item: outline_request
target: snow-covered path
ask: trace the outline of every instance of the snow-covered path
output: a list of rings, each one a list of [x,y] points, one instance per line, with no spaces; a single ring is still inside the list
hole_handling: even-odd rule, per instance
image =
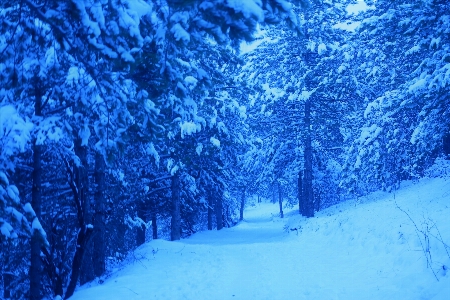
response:
[[[245,221],[233,228],[196,234],[190,238],[177,242],[171,242],[159,240],[146,244],[136,250],[131,263],[105,280],[104,284],[93,284],[79,288],[72,299],[310,299],[450,299],[450,274],[443,269],[450,267],[450,260],[443,245],[439,241],[431,239],[432,266],[439,282],[427,264],[418,236],[411,221],[396,205],[408,212],[420,229],[434,222],[442,235],[444,241],[450,242],[450,183],[439,178],[407,186],[398,192],[394,201],[393,194],[377,193],[356,202],[350,201],[323,211],[316,218],[307,220],[299,216],[295,210],[288,211],[284,220],[277,216],[278,206],[267,203],[248,208],[245,213]],[[282,230],[286,225],[300,232]],[[433,229],[429,232],[438,235]]]

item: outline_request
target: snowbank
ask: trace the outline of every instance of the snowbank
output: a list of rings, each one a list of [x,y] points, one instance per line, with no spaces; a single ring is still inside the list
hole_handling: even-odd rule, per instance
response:
[[[93,283],[79,288],[72,299],[288,299],[450,299],[450,277],[448,270],[450,266],[450,248],[446,248],[443,242],[450,246],[450,179],[424,179],[417,184],[405,183],[395,194],[378,192],[357,200],[345,202],[320,212],[314,219],[306,219],[298,215],[295,209],[285,212],[285,219],[278,218],[278,204],[263,203],[245,210],[245,221],[233,228],[216,231],[198,233],[190,238],[177,242],[157,240],[144,245],[134,252],[124,267],[106,277],[103,284]]]

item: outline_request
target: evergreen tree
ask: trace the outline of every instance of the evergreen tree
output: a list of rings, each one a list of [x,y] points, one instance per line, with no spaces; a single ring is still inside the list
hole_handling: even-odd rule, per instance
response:
[[[362,24],[353,39],[355,64],[360,93],[365,97],[365,110],[359,114],[359,132],[349,150],[349,158],[345,167],[347,174],[346,185],[352,189],[359,185],[359,193],[381,188],[388,190],[398,187],[401,180],[417,178],[423,176],[425,170],[443,150],[443,140],[449,131],[448,112],[446,63],[448,39],[444,32],[448,23],[447,19],[448,4],[441,1],[418,1],[414,3],[381,1],[377,1],[375,9],[369,10],[361,15]]]
[[[345,113],[345,106],[351,103],[355,88],[348,80],[350,73],[341,64],[344,59],[343,42],[348,34],[333,27],[346,18],[344,7],[325,2],[315,5],[303,18],[304,33],[300,36],[294,36],[280,28],[276,31],[269,32],[268,37],[276,37],[260,46],[253,52],[248,55],[248,63],[243,69],[246,75],[243,80],[250,81],[255,88],[256,94],[250,104],[254,124],[258,131],[253,147],[249,154],[252,162],[257,156],[261,162],[254,163],[257,167],[262,166],[261,178],[268,177],[273,185],[279,179],[289,179],[294,184],[298,183],[299,204],[301,213],[307,216],[314,216],[314,211],[325,205],[332,204],[333,195],[339,194],[338,181],[328,182],[328,191],[321,190],[324,179],[339,172],[340,158],[343,137],[339,130],[343,127],[340,120]],[[320,203],[321,199],[327,199],[330,203]]]

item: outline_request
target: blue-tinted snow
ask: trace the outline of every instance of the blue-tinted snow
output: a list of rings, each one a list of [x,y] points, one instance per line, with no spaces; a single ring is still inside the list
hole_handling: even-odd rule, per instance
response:
[[[415,184],[407,182],[395,193],[376,192],[366,197],[348,201],[322,211],[314,218],[306,219],[298,215],[297,208],[285,211],[286,219],[278,218],[278,204],[264,203],[245,209],[245,220],[235,227],[219,231],[201,232],[187,239],[176,242],[158,240],[145,244],[134,252],[122,269],[107,276],[103,284],[89,284],[78,289],[72,299],[277,299],[450,299],[449,250],[440,240],[450,243],[450,179],[424,179]],[[422,247],[427,242],[422,231],[428,235],[430,248],[429,265]]]

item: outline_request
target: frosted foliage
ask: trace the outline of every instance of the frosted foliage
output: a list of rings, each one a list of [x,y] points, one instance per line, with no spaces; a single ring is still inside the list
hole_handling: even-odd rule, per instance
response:
[[[159,111],[160,110],[156,109],[155,103],[149,99],[146,99],[144,103],[144,107],[147,112],[150,113],[152,112],[159,113]]]
[[[269,87],[271,86],[267,83],[263,84],[262,83],[262,88],[264,89],[266,97],[269,99],[273,99],[271,98],[277,99],[283,97],[286,93],[284,90],[276,87]]]
[[[0,171],[0,241],[2,238],[13,239],[18,238],[18,233],[21,232],[27,234],[31,234],[33,230],[37,230],[42,238],[46,241],[46,234],[39,221],[36,216],[34,211],[29,203],[27,203],[21,208],[18,188],[14,185],[9,185],[6,174]],[[31,228],[27,220],[33,220]],[[25,214],[23,214],[17,209],[22,209]]]
[[[194,89],[197,84],[198,80],[195,77],[191,76],[187,76],[184,81],[185,81],[186,84],[191,90]]]
[[[311,96],[313,93],[313,91],[302,91],[298,98],[300,100],[308,100]]]
[[[184,138],[186,134],[187,135],[191,135],[193,134],[201,131],[201,125],[192,121],[188,121],[190,122],[184,122],[180,124],[181,137]]]
[[[174,161],[173,159],[169,159],[168,158],[166,167],[168,172],[171,172],[172,169],[173,171],[174,167]]]
[[[131,228],[141,228],[142,226],[146,228],[147,229],[151,227],[152,222],[150,221],[147,223],[143,220],[140,218],[136,216],[133,218],[129,217],[131,216],[126,216],[125,219],[125,224],[126,224]]]
[[[110,35],[118,35],[120,31],[119,27],[126,30],[130,37],[134,38],[138,46],[142,46],[144,41],[139,28],[141,19],[145,15],[150,14],[152,10],[151,4],[147,2],[139,0],[125,0],[118,3],[113,1],[110,8],[114,9],[116,19],[105,17],[107,9],[105,1],[99,1],[73,0],[74,3],[77,7],[82,24],[90,34],[88,38],[89,43],[94,46],[106,55],[112,58],[117,58],[117,51],[125,61],[134,61],[130,51],[122,46],[118,46],[114,50],[104,44],[101,37],[105,34]]]
[[[254,17],[259,21],[262,21],[264,18],[264,14],[262,8],[261,9],[262,4],[260,0],[229,0],[226,2],[228,6],[232,8],[237,12],[241,12],[244,16],[245,18],[249,18]]]
[[[159,155],[155,148],[154,144],[153,143],[149,143],[151,144],[148,144],[146,149],[146,153],[151,156],[155,159],[155,163],[158,165],[160,160],[160,156]]]
[[[6,174],[0,170],[0,184],[5,185],[9,185],[9,181]]]
[[[6,105],[0,107],[0,171],[2,167],[10,170],[14,170],[14,166],[9,158],[14,156],[21,152],[24,152],[31,138],[31,132],[33,128],[33,124],[28,120],[23,119],[12,105]]]
[[[78,84],[81,77],[82,78],[85,74],[85,73],[84,69],[81,69],[77,67],[71,67],[70,69],[69,67],[68,73],[66,79],[66,83],[71,87]]]
[[[51,141],[57,142],[62,139],[64,135],[63,131],[59,125],[60,117],[51,116],[43,119],[39,122],[38,126],[35,128],[36,132],[36,143],[40,145],[44,144],[47,139]]]
[[[33,216],[35,216],[35,213],[30,203],[26,203],[23,208],[25,212]]]
[[[2,236],[8,238],[17,238],[17,232],[22,231],[30,233],[30,228],[27,219],[23,214],[19,212],[20,206],[19,190],[16,186],[9,183],[6,171],[14,171],[15,167],[14,163],[14,159],[17,154],[25,151],[31,140],[31,134],[34,127],[32,123],[28,120],[23,118],[15,108],[11,105],[0,106],[0,200],[0,231]],[[22,208],[28,216],[37,220],[40,225],[30,205],[28,204]],[[38,132],[46,131],[53,132],[46,126],[52,122],[41,122],[41,128]],[[36,228],[45,239],[45,232],[41,226],[36,225]]]
[[[425,171],[425,176],[432,178],[438,177],[445,178],[450,178],[450,160],[442,158],[443,157],[437,157],[433,165]]]
[[[41,236],[45,238],[46,237],[46,233],[37,217],[35,217],[32,222],[32,230],[34,231],[38,231],[40,235]]]
[[[426,79],[422,78],[419,79],[414,82],[414,83],[409,86],[409,92],[416,93],[420,92],[420,91],[425,89],[427,84],[427,83]]]
[[[318,54],[320,55],[326,52],[327,48],[325,44],[324,43],[320,43],[318,46]]]
[[[172,27],[170,31],[172,32],[174,36],[177,41],[181,41],[180,40],[186,43],[188,43],[190,40],[190,36],[188,32],[178,23]]]
[[[216,139],[218,138],[212,137],[211,136],[210,141],[215,147],[220,148],[220,140]]]
[[[352,161],[348,163],[360,169],[356,172],[350,167],[347,175],[355,177],[354,185],[366,184],[364,188],[373,189],[396,185],[407,178],[424,176],[427,169],[443,151],[443,141],[449,132],[448,90],[450,86],[449,40],[448,31],[450,20],[448,13],[450,5],[449,1],[418,1],[414,2],[381,0],[376,2],[376,9],[367,11],[361,14],[361,25],[357,30],[358,38],[348,44],[356,49],[352,54],[353,60],[349,67],[353,69],[359,85],[358,92],[366,97],[365,104],[364,119],[360,120],[361,135],[355,139],[355,143],[351,148]],[[435,169],[427,174],[436,174]]]
[[[142,42],[142,37],[139,29],[140,19],[143,16],[150,13],[152,9],[151,4],[147,2],[140,0],[129,0],[127,1],[123,1],[127,4],[122,6],[123,10],[119,10],[120,14],[120,25],[124,28],[129,30],[131,36],[139,39],[139,42]],[[124,7],[128,6],[128,8]]]
[[[405,53],[406,55],[410,55],[412,54],[420,51],[420,46],[418,45],[416,45],[412,47],[407,51]]]
[[[203,145],[202,143],[198,143],[196,147],[196,152],[199,156],[201,154],[203,149]]]
[[[7,222],[1,223],[3,221],[1,217],[0,219],[0,230],[1,234],[7,238],[9,238],[11,237],[11,233],[13,233],[13,227]]]
[[[7,188],[7,193],[9,197],[15,204],[19,204],[20,202],[19,196],[19,192],[16,186],[14,185],[9,185]]]
[[[88,141],[90,136],[91,135],[90,130],[87,124],[83,124],[85,125],[79,130],[78,135],[82,142],[81,143],[82,146],[86,146],[88,145]]]
[[[171,176],[174,176],[177,172],[179,170],[179,166],[177,165],[175,165],[170,171]]]

